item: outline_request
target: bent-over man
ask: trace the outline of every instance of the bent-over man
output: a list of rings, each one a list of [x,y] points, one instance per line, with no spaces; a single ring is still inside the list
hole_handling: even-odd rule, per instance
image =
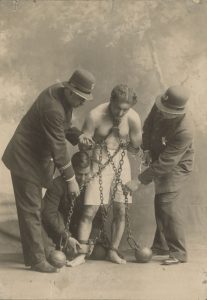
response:
[[[49,237],[49,240],[46,235],[44,239],[46,256],[49,258],[51,253],[55,248],[59,248],[61,240],[62,239],[63,244],[68,243],[68,247],[64,250],[67,258],[71,260],[81,250],[81,246],[77,240],[77,233],[80,220],[83,211],[84,199],[85,185],[90,177],[90,158],[87,152],[80,151],[74,154],[71,160],[72,164],[79,187],[83,187],[79,196],[74,202],[74,206],[72,212],[70,222],[69,231],[65,230],[68,219],[68,215],[71,208],[72,200],[71,196],[68,192],[67,188],[67,184],[61,176],[57,176],[51,185],[47,190],[43,199],[42,222],[45,230]],[[101,225],[100,214],[97,214],[93,224],[93,233],[92,237],[95,239]],[[85,255],[82,255],[76,263],[80,264],[85,262]],[[74,262],[67,261],[67,266],[74,266]]]
[[[79,194],[79,188],[75,178],[73,169],[71,165],[69,154],[66,147],[66,138],[74,145],[84,138],[81,131],[76,128],[70,128],[73,109],[92,99],[92,90],[95,81],[93,76],[89,71],[79,69],[75,71],[67,82],[58,83],[45,89],[38,97],[31,107],[22,119],[19,124],[3,155],[3,161],[11,173],[17,209],[25,266],[31,266],[32,270],[43,272],[56,272],[56,269],[47,262],[44,251],[41,230],[41,213],[42,187],[48,187],[52,179],[54,171],[54,166],[58,168],[62,176],[67,183],[68,193],[74,193],[77,197]]]
[[[185,182],[192,170],[194,153],[193,144],[193,125],[192,118],[186,106],[189,97],[186,89],[182,86],[172,86],[162,95],[157,97],[155,103],[144,124],[143,131],[143,146],[145,163],[149,166],[138,177],[139,181],[135,180],[126,185],[132,190],[141,183],[146,185],[154,181],[155,187],[155,198],[154,202],[155,208],[155,214],[157,226],[152,248],[154,255],[164,255],[169,254],[169,258],[163,261],[164,264],[169,265],[187,261],[187,253],[183,223],[184,215],[181,206],[183,198],[182,194],[185,187]]]

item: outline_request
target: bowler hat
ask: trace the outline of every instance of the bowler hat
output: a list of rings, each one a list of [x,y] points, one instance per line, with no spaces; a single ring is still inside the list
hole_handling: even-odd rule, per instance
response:
[[[65,87],[69,87],[72,91],[80,96],[86,100],[91,100],[93,99],[92,92],[93,89],[95,84],[95,79],[93,75],[93,74],[86,70],[82,69],[78,69],[74,71],[74,72],[68,81],[69,82],[64,82],[63,84]]]
[[[172,86],[168,88],[164,94],[157,97],[155,102],[158,109],[164,112],[172,114],[184,114],[186,111],[186,104],[189,98],[189,94],[187,89],[182,86],[178,85],[176,86]]]

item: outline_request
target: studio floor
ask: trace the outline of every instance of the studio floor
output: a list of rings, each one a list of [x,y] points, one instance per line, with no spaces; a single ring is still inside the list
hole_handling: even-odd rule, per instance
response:
[[[18,235],[18,227],[14,207],[10,206],[1,206],[0,239],[0,299],[125,299],[148,300],[207,300],[207,246],[205,238],[200,236],[200,240],[188,237],[189,257],[189,262],[185,264],[181,264],[167,267],[160,264],[162,257],[155,257],[150,263],[141,264],[136,262],[132,251],[124,251],[125,256],[129,262],[125,265],[118,265],[105,261],[95,261],[89,260],[83,265],[73,268],[64,267],[59,273],[51,274],[43,274],[32,271],[24,267],[21,251],[21,247]]]
[[[88,261],[85,264],[75,268],[66,268],[61,269],[60,273],[50,274],[43,274],[27,270],[22,263],[22,255],[19,253],[2,253],[0,256],[1,265],[0,276],[0,298],[3,299],[126,299],[149,300],[203,300],[207,299],[207,262],[206,249],[197,249],[195,248],[190,251],[189,263],[165,267],[161,265],[159,259],[157,258],[146,264],[141,264],[129,262],[125,265],[116,265],[106,261]],[[127,257],[133,260],[133,255]]]

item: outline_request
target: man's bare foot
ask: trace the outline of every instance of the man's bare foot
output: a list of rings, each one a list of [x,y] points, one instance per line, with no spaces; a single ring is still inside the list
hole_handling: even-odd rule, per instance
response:
[[[85,263],[85,254],[83,255],[83,254],[76,257],[76,258],[71,261],[68,261],[67,259],[66,266],[70,267],[74,267],[82,264]]]
[[[113,250],[109,250],[108,252],[107,259],[112,262],[114,263],[121,264],[126,264],[126,260],[122,258],[118,255],[117,251]]]

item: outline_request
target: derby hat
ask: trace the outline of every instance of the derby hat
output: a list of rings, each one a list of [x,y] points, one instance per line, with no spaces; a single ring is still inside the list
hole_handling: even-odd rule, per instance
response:
[[[95,85],[95,79],[93,75],[93,74],[86,70],[82,69],[76,69],[68,81],[63,83],[64,87],[68,87],[70,89],[76,94],[80,96],[86,100],[93,100],[92,91]]]
[[[185,114],[186,110],[186,105],[189,98],[189,94],[188,90],[184,87],[179,85],[175,86],[172,86],[168,88],[164,94],[157,97],[155,102],[157,107],[160,111],[172,114]]]

